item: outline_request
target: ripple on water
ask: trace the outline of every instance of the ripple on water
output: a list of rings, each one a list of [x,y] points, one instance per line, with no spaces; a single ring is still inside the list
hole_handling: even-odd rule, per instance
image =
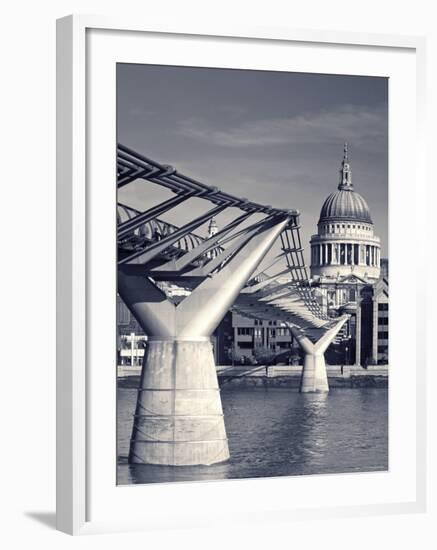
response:
[[[207,466],[183,467],[170,467],[151,465],[128,465],[127,460],[133,415],[136,401],[136,390],[130,387],[123,387],[118,390],[118,484],[146,483],[264,477],[354,472],[383,471],[388,470],[388,391],[380,388],[334,389],[328,394],[301,394],[292,389],[267,388],[241,389],[226,389],[221,393],[231,456],[228,462]]]

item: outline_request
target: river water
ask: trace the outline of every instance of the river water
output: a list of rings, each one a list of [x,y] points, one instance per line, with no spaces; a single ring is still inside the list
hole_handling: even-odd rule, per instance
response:
[[[129,465],[127,461],[128,451],[137,391],[129,387],[120,387],[118,393],[118,484],[134,484],[179,481],[230,479],[354,472],[384,471],[388,469],[388,391],[380,388],[333,389],[327,394],[300,394],[295,389],[267,388],[222,389],[221,393],[231,458],[227,462],[208,466],[172,467],[148,465]]]

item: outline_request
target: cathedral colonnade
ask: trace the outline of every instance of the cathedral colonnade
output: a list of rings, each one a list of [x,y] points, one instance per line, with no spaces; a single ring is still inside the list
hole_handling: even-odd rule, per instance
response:
[[[348,265],[380,267],[380,246],[372,244],[366,244],[359,242],[336,242],[317,242],[312,244],[311,249],[311,266],[337,265]]]

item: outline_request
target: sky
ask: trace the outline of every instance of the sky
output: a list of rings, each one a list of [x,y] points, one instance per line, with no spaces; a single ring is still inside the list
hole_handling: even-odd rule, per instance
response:
[[[117,64],[117,137],[119,142],[159,162],[172,165],[180,172],[238,196],[276,207],[297,209],[301,212],[302,238],[308,256],[310,236],[316,232],[320,209],[326,197],[337,189],[344,145],[347,140],[354,187],[368,203],[377,234],[381,239],[382,256],[386,258],[388,250],[388,82],[386,78],[281,72],[124,64]],[[119,201],[139,209],[145,209],[170,195],[150,184],[139,182],[120,189]],[[187,217],[206,212],[212,205],[198,199],[180,206],[163,218],[178,225],[189,221]],[[230,218],[228,213],[217,217],[218,227]],[[197,231],[201,235],[207,230],[205,226]]]

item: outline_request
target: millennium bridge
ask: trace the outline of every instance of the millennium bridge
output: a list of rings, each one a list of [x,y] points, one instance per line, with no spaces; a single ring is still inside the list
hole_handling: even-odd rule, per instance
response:
[[[136,407],[129,457],[129,462],[169,465],[206,465],[228,460],[229,451],[214,357],[210,337],[228,310],[232,309],[250,318],[280,321],[288,327],[305,352],[300,392],[329,392],[324,353],[348,317],[331,319],[322,310],[313,293],[304,260],[298,211],[263,205],[227,193],[185,175],[168,165],[163,165],[119,143],[117,150],[117,177],[118,189],[136,182],[161,186],[171,193],[171,197],[144,211],[118,203],[118,293],[148,337]],[[181,226],[171,224],[161,219],[184,202],[189,213],[189,199],[203,199],[210,209]],[[206,238],[194,233],[205,223],[226,210],[230,219],[218,232]],[[170,285],[183,291],[176,296],[168,291]]]

